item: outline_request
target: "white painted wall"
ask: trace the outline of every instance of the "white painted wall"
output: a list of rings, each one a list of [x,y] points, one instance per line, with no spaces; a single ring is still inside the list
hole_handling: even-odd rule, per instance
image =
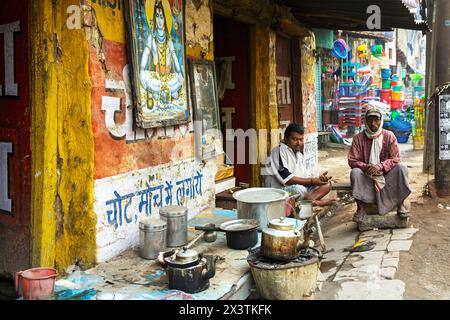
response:
[[[97,215],[97,263],[103,262],[115,256],[128,249],[139,245],[139,221],[146,216],[159,217],[160,206],[167,204],[166,200],[169,194],[168,183],[173,185],[172,194],[172,204],[176,205],[179,203],[188,206],[189,219],[206,208],[215,206],[215,189],[214,180],[217,170],[214,158],[204,163],[191,159],[182,161],[130,172],[112,177],[96,180],[94,188],[94,210]],[[151,194],[151,206],[147,215],[145,202],[146,196]],[[202,175],[201,188],[196,178],[199,171]],[[113,223],[114,209],[116,207],[117,219],[117,225]],[[185,197],[181,197],[183,188],[182,180],[185,184]],[[150,192],[149,188],[154,188],[163,185],[159,188]],[[121,224],[119,217],[120,211],[122,218]],[[120,203],[122,210],[118,210]],[[162,195],[162,204],[159,203]],[[193,184],[189,187],[189,182]]]

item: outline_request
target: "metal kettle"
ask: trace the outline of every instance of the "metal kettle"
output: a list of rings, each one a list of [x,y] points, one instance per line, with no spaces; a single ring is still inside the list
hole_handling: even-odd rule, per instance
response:
[[[167,266],[167,272],[169,280],[169,288],[183,291],[187,293],[197,293],[205,290],[209,288],[209,279],[215,276],[217,256],[203,256],[203,254],[199,254],[194,250],[183,248],[184,249],[178,252],[174,256],[163,258]]]
[[[292,260],[298,257],[303,241],[301,231],[294,228],[294,224],[283,217],[271,220],[267,228],[264,229],[262,233],[261,252],[264,257],[277,260],[288,261]]]

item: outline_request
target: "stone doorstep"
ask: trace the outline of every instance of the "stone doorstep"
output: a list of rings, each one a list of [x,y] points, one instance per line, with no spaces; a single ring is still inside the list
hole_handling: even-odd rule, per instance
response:
[[[409,218],[404,219],[400,219],[396,214],[388,214],[383,216],[377,215],[366,215],[361,222],[357,223],[360,232],[371,230],[375,228],[382,229],[391,229],[404,228],[408,228],[409,224]]]
[[[397,251],[410,251],[411,246],[412,244],[412,240],[394,240],[393,242],[392,240],[388,246],[388,252]]]

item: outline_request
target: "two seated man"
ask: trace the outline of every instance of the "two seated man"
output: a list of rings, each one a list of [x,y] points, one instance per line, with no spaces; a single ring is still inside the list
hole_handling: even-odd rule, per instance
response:
[[[400,153],[395,135],[390,131],[383,129],[383,116],[381,111],[376,107],[370,105],[365,115],[365,130],[354,137],[348,156],[348,163],[351,168],[351,183],[353,196],[357,203],[357,210],[354,217],[354,222],[360,222],[367,213],[365,209],[367,204],[377,204],[379,215],[384,215],[396,208],[398,216],[404,218],[408,216],[409,208],[405,201],[411,192],[408,181],[408,174],[406,166],[400,163]],[[297,199],[311,200],[314,206],[327,206],[335,203],[336,199],[322,200],[331,190],[331,177],[327,177],[327,172],[315,177],[309,177],[306,171],[303,152],[304,142],[304,128],[297,124],[290,124],[285,131],[284,141],[272,150],[270,158],[270,167],[271,175],[266,176],[265,187],[282,188]]]

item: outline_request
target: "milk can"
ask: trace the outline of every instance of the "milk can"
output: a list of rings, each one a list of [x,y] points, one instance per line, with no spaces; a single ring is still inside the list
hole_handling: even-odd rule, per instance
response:
[[[163,220],[159,219],[154,219],[148,218],[143,220],[139,222],[140,236],[140,247],[139,252],[141,257],[145,259],[157,259],[159,252],[165,251],[167,246],[167,222]]]
[[[184,246],[187,242],[188,231],[187,230],[187,221],[188,209],[183,206],[168,206],[161,208],[159,213],[161,219],[167,221],[167,247],[177,247]]]

